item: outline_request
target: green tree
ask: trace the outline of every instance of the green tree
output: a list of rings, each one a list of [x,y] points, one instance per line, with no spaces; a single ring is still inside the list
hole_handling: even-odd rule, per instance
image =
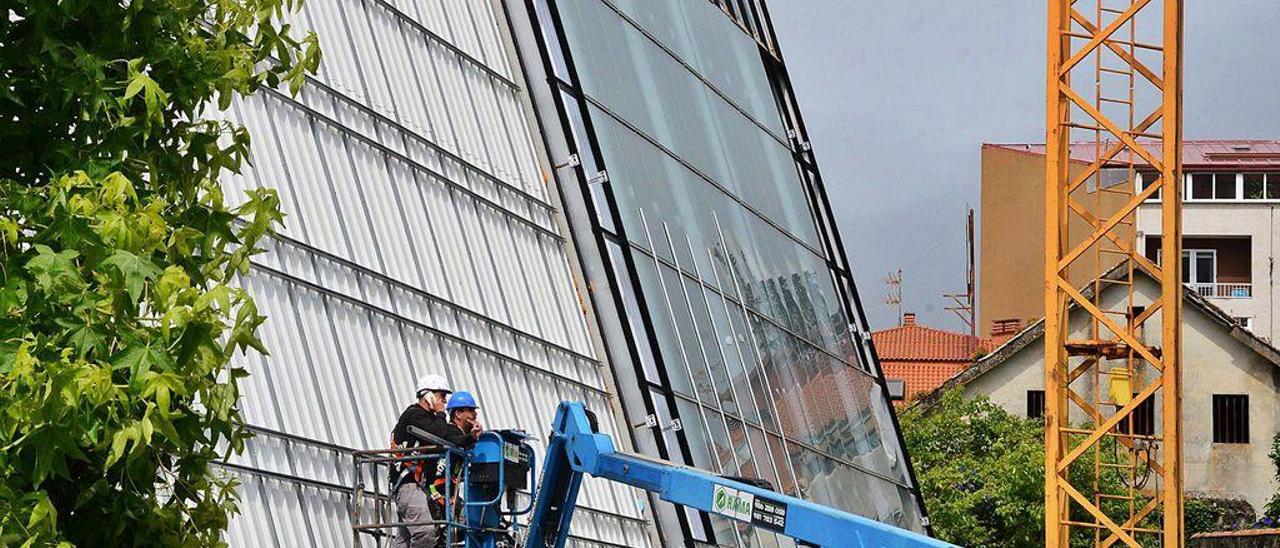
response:
[[[916,407],[902,414],[902,429],[908,452],[912,459],[935,533],[944,540],[964,546],[1037,546],[1043,544],[1043,481],[1043,427],[1036,422],[1015,417],[987,399],[965,399],[961,391],[953,390],[944,395],[939,404],[927,410]]]
[[[936,405],[929,408],[913,407],[902,415],[902,430],[930,516],[934,531],[942,539],[964,546],[1042,546],[1044,542],[1044,430],[1043,422],[1014,416],[984,397],[966,399],[961,390],[950,390]],[[1090,500],[1096,491],[1113,494],[1126,492],[1125,479],[1113,468],[1103,468],[1096,490],[1092,482],[1094,458],[1113,463],[1125,458],[1111,437],[1105,437],[1099,448],[1086,451],[1071,470],[1072,483]],[[1128,504],[1105,503],[1102,508],[1114,520],[1123,521],[1127,515]],[[1074,527],[1072,545],[1093,545],[1092,531]],[[1081,509],[1073,505],[1073,518],[1084,522],[1087,518]]]
[[[238,171],[247,159],[250,137],[243,128],[203,117],[213,107],[226,109],[233,96],[287,83],[295,92],[319,62],[315,35],[299,38],[280,22],[285,11],[298,8],[296,0],[5,0],[0,11],[0,306],[0,545],[216,545],[235,508],[234,485],[210,465],[243,447],[247,434],[237,404],[237,381],[247,373],[228,364],[235,351],[264,350],[254,332],[265,319],[234,281],[281,219],[277,197],[270,189],[252,192],[244,204],[226,205],[217,178],[228,171]]]

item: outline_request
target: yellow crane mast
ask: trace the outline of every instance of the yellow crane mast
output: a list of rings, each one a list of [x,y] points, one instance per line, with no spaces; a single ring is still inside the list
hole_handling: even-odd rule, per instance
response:
[[[1183,539],[1180,411],[1181,195],[1182,0],[1048,0],[1045,296],[1046,546],[1056,548],[1087,537],[1097,546],[1181,545]],[[1159,253],[1153,257],[1138,243],[1137,222],[1139,208],[1159,208]],[[1159,283],[1159,295],[1137,292],[1136,279],[1144,273]],[[1079,311],[1075,322],[1069,321],[1070,310]]]

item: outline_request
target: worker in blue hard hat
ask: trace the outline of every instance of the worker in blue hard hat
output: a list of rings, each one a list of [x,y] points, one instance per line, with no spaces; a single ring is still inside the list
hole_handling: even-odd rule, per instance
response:
[[[478,440],[483,431],[483,427],[477,418],[478,405],[473,395],[465,390],[450,394],[445,406],[447,421],[447,436],[441,436],[450,441],[461,438],[467,440],[466,443],[454,443],[461,446],[469,446]],[[446,460],[440,459],[436,463],[433,476],[429,483],[428,492],[431,502],[431,509],[434,520],[444,520],[446,506],[446,493],[450,493],[454,501],[453,505],[454,521],[461,521],[461,489],[459,484],[462,476],[462,461],[454,459],[452,473],[446,473]],[[436,536],[436,547],[444,547],[446,538],[443,529],[438,529]],[[453,484],[447,487],[449,477]]]
[[[474,439],[478,439],[483,430],[482,424],[478,421],[478,406],[474,397],[468,391],[459,391],[451,395],[446,404],[446,413],[451,424]]]
[[[437,538],[443,538],[443,528],[429,523],[441,519],[443,513],[434,508],[430,492],[434,482],[437,463],[430,459],[417,459],[395,464],[391,476],[391,493],[396,502],[400,522],[416,524],[399,527],[391,546],[407,548],[429,548],[437,543]],[[446,414],[448,403],[454,394],[443,375],[429,374],[420,378],[415,388],[416,401],[402,412],[393,430],[391,441],[393,448],[413,448],[432,444],[430,440],[415,435],[414,431],[422,431],[463,448],[469,448],[478,437],[452,424]],[[407,452],[401,455],[422,454]]]

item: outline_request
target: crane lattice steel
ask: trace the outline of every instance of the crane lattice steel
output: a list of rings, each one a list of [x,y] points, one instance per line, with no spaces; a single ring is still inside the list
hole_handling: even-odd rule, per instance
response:
[[[1046,361],[1046,546],[1066,547],[1071,539],[1088,535],[1095,545],[1181,545],[1183,538],[1180,439],[1181,194],[1182,0],[1049,0],[1046,180]],[[1147,257],[1139,245],[1136,224],[1139,208],[1149,200],[1160,200],[1160,241],[1158,257]],[[1146,298],[1134,291],[1139,270],[1160,283],[1158,298]],[[1070,323],[1068,311],[1078,309],[1088,321]]]

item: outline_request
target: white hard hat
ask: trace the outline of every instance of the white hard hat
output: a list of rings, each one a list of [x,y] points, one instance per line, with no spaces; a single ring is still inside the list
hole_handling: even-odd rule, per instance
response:
[[[442,375],[434,374],[426,374],[418,380],[416,393],[419,398],[423,396],[426,392],[442,391],[451,393],[452,391],[448,386],[448,382]]]

